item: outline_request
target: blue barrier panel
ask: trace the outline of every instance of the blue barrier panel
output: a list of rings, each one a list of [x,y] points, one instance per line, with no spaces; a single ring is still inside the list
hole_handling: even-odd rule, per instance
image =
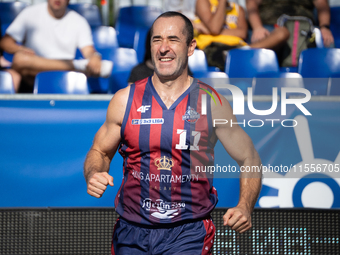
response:
[[[340,208],[340,138],[339,134],[340,126],[340,121],[337,117],[340,113],[340,102],[328,101],[312,101],[303,105],[312,115],[307,117],[293,105],[287,106],[287,115],[282,117],[280,105],[274,113],[267,116],[259,116],[252,114],[245,106],[245,114],[237,117],[239,123],[251,138],[261,158],[263,166],[265,166],[264,172],[263,187],[256,207],[284,208],[296,207]],[[239,187],[237,179],[229,179],[239,177],[239,169],[236,162],[226,153],[222,145],[218,143],[215,148],[215,172],[219,168],[220,172],[215,173],[214,184],[219,194],[219,201],[218,206],[235,206],[238,201]],[[271,108],[271,102],[255,102],[253,106],[257,109],[267,109]],[[225,172],[220,168],[226,165]],[[296,125],[296,127],[287,127]]]
[[[109,187],[100,200],[86,194],[86,184],[83,177],[83,164],[86,154],[90,147],[95,133],[104,122],[109,99],[101,101],[53,100],[36,100],[32,99],[20,100],[4,100],[0,101],[0,207],[72,207],[113,206],[114,199],[122,180],[122,160],[120,155],[116,154],[111,165],[110,174],[114,176],[115,187]],[[266,173],[257,207],[309,207],[340,208],[340,198],[339,173],[335,170],[340,163],[339,153],[340,149],[340,121],[337,117],[340,113],[340,100],[331,101],[311,101],[303,105],[313,116],[306,116],[294,106],[288,104],[286,116],[281,115],[281,108],[279,103],[276,111],[268,116],[260,116],[252,114],[245,103],[245,114],[237,117],[239,123],[249,135],[260,155],[264,166],[281,167],[280,172]],[[228,207],[236,205],[238,199],[239,179],[238,181],[239,170],[227,174],[221,170],[215,177],[214,183],[219,195],[218,207]],[[238,169],[236,164],[223,149],[219,142],[215,148],[215,168],[231,165]],[[271,101],[254,102],[255,109],[268,109],[273,105]],[[326,172],[319,171],[318,164],[327,167]],[[301,162],[309,166],[301,168]],[[284,127],[292,125],[298,123],[296,127]],[[315,164],[313,172],[310,164]],[[291,122],[285,119],[296,119]],[[333,169],[331,174],[329,168]]]
[[[113,206],[114,197],[118,190],[122,177],[122,160],[119,154],[113,160],[111,170],[115,178],[115,186],[107,190],[101,200],[88,196],[82,171],[84,159],[91,145],[95,133],[104,122],[108,101],[55,101],[46,101],[0,101],[0,139],[1,143],[0,170],[0,184],[2,188],[0,202],[0,206],[12,207],[21,206],[25,207],[66,206]]]

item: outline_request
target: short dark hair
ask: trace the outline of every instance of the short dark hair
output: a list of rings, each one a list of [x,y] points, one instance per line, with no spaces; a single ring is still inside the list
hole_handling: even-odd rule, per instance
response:
[[[155,22],[160,18],[180,17],[184,20],[185,24],[183,34],[187,36],[186,44],[189,46],[194,37],[194,31],[193,26],[191,22],[186,16],[179,12],[171,11],[170,11],[162,13],[160,16],[158,16],[152,25],[150,32],[151,38],[153,34],[153,27]]]

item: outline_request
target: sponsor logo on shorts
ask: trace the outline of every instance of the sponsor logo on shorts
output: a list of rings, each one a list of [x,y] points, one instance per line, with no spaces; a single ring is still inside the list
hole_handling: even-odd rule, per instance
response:
[[[164,201],[161,199],[157,199],[156,201],[152,201],[152,199],[148,198],[146,198],[143,202],[143,203],[142,207],[147,211],[151,212],[151,215],[156,218],[161,219],[170,219],[174,217],[179,214],[180,209],[184,210],[186,205],[185,202],[168,202]]]
[[[132,125],[145,125],[158,124],[162,124],[164,123],[164,119],[162,118],[148,118],[144,119],[133,119],[132,121]]]

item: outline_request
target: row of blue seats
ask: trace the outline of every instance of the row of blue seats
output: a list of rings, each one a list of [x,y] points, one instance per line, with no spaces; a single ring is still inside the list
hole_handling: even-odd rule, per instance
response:
[[[114,60],[115,66],[111,79],[96,79],[90,78],[88,81],[90,85],[90,92],[105,93],[113,93],[125,85],[131,68],[138,62],[142,62],[144,56],[145,42],[147,31],[155,18],[162,12],[156,8],[145,6],[138,6],[122,8],[119,13],[116,24],[117,31],[112,27],[101,26],[101,20],[100,13],[97,6],[88,4],[73,4],[69,6],[83,15],[89,22],[92,28],[94,43],[98,51],[102,53],[104,59]],[[236,57],[233,57],[234,51],[229,54],[226,66],[226,75],[231,79],[242,77],[249,78],[261,75],[271,75],[274,77],[280,74],[275,54],[269,50],[255,51],[248,50],[237,53]],[[299,72],[304,77],[308,77],[308,72],[311,72],[314,78],[316,74],[325,78],[328,74],[327,68],[334,67],[332,73],[336,73],[337,59],[339,57],[332,58],[332,51],[324,57],[325,52],[318,51],[317,57],[311,52],[311,58],[315,60],[310,63],[315,62],[320,64],[320,68],[317,68],[320,74],[316,73],[313,68],[308,66],[309,61],[299,65]],[[203,51],[196,50],[194,56],[189,59],[189,66],[195,77],[204,78],[223,77],[223,74],[211,72],[206,62]],[[0,3],[5,4],[18,12],[25,7],[25,3],[15,2],[10,3]],[[0,15],[0,21],[7,24],[10,19],[5,15]],[[123,45],[128,48],[132,46],[137,52],[136,57],[132,50],[118,48]],[[238,83],[245,90],[250,85],[243,81]],[[317,90],[313,90],[313,94],[325,94],[325,88],[321,91]],[[324,65],[323,61],[329,59],[334,61],[330,64]],[[115,72],[119,72],[120,78],[115,78]],[[119,56],[126,56],[127,53],[131,58],[120,58]],[[308,52],[305,56],[308,58]],[[305,57],[301,54],[302,59]],[[250,64],[245,68],[246,64]],[[240,64],[243,68],[239,68]],[[1,7],[0,10],[5,10]],[[130,44],[133,40],[133,45]]]
[[[340,77],[340,49],[334,48],[311,48],[301,52],[296,74],[291,73],[290,77],[296,77],[302,80],[302,86],[306,88],[314,95],[323,95],[338,94],[336,86],[340,86],[338,83],[332,85],[332,90],[330,87],[332,82],[338,81],[340,79],[333,79]],[[247,88],[254,85],[249,82],[244,82],[245,78],[269,78],[276,79],[289,77],[289,74],[282,72],[279,66],[275,51],[264,49],[238,49],[229,51],[227,58],[225,70],[231,84],[237,84],[246,93]],[[262,92],[261,94],[267,94]]]
[[[194,55],[189,58],[189,66],[195,77],[200,79],[215,87],[228,83],[236,85],[246,94],[249,87],[253,87],[255,94],[269,95],[272,93],[271,88],[288,86],[293,87],[304,87],[311,91],[312,95],[340,95],[340,85],[338,81],[340,80],[340,49],[332,49],[324,48],[322,49],[314,48],[303,51],[300,56],[298,69],[298,73],[289,73],[281,72],[278,63],[275,53],[273,51],[264,49],[234,49],[229,51],[227,58],[225,72],[213,72],[209,71],[204,52],[196,49]],[[136,53],[133,49],[121,48],[111,50],[100,50],[104,58],[115,62],[111,77],[107,78],[88,78],[86,87],[88,87],[84,93],[91,93],[100,91],[103,93],[113,93],[127,85],[127,80],[131,70],[137,63]],[[52,78],[45,73],[46,79],[45,81],[50,87]],[[63,91],[61,87],[59,93],[75,93],[68,90]],[[36,79],[38,83],[42,83],[43,79],[40,82],[39,73]],[[50,76],[59,72],[49,72]],[[37,88],[35,93],[40,93]]]
[[[133,48],[143,56],[144,52],[144,44],[146,35],[148,30],[151,26],[156,17],[163,12],[158,8],[150,6],[131,6],[129,7],[124,7],[119,9],[115,24],[115,28],[117,32],[117,39],[120,47]],[[14,19],[18,14],[22,10],[28,5],[26,3],[18,2],[0,2],[0,14],[1,34],[3,35],[6,28]],[[102,19],[101,14],[97,6],[95,5],[83,3],[79,3],[75,4],[69,4],[69,8],[76,11],[87,19],[92,29],[102,26]],[[340,6],[331,8],[331,22],[330,26],[335,39],[335,46],[340,48]],[[142,60],[138,55],[138,61]]]

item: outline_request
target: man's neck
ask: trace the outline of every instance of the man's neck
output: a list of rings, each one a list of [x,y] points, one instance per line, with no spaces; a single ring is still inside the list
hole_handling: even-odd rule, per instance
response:
[[[66,7],[65,9],[56,11],[52,10],[52,9],[48,4],[48,12],[53,18],[58,19],[62,18],[64,15],[66,11]]]
[[[153,75],[152,80],[153,85],[158,94],[168,108],[189,88],[193,80],[192,76],[191,78],[186,72],[186,75],[182,75],[173,80],[162,80],[155,74]]]

